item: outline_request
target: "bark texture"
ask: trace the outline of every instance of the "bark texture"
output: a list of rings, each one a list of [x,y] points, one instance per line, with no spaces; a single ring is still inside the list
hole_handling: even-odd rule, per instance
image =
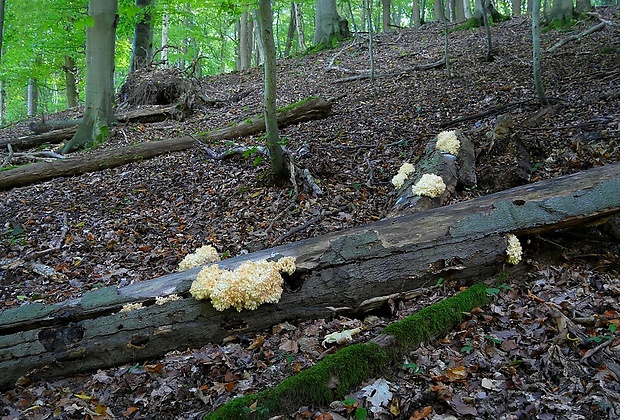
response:
[[[235,334],[259,330],[292,318],[326,317],[334,314],[364,312],[383,304],[388,298],[408,293],[441,277],[466,281],[491,275],[499,269],[505,258],[506,240],[504,234],[510,232],[519,235],[542,232],[585,223],[620,211],[620,164],[614,164],[571,175],[527,185],[476,199],[411,215],[384,220],[380,222],[238,257],[219,263],[222,268],[233,268],[245,261],[263,259],[280,255],[296,257],[297,272],[285,281],[285,291],[279,303],[262,306],[250,312],[217,311],[207,302],[199,302],[186,295],[198,268],[121,288],[108,287],[86,293],[82,298],[54,305],[32,304],[0,313],[0,388],[12,387],[19,377],[46,378],[158,357],[173,349],[195,347]],[[176,294],[185,298],[162,305],[154,305],[155,297]],[[126,303],[142,303],[144,308],[127,312],[118,312]]]

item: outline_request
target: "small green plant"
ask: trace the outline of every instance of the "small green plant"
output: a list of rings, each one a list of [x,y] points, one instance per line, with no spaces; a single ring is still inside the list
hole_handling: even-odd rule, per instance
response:
[[[443,283],[444,279],[445,278],[440,277],[437,281],[435,285],[435,287],[438,287]]]
[[[466,353],[471,352],[469,351],[473,350],[473,346],[471,342],[468,342],[461,348],[461,352]]]
[[[352,398],[348,398],[344,400],[343,399],[342,403],[346,408],[349,413],[353,413],[354,417],[359,420],[365,420],[368,416],[367,409],[359,407],[359,404],[356,399]]]
[[[402,366],[407,369],[411,369],[412,373],[415,374],[419,374],[423,372],[423,368],[419,366],[415,363],[406,363]]]
[[[501,290],[512,290],[514,289],[510,286],[504,283],[505,284],[502,284],[497,287],[490,287],[486,289],[487,294],[491,296],[494,296],[499,294]]]
[[[501,345],[502,342],[503,341],[491,335],[488,334],[484,336],[484,338],[492,342],[497,345]]]

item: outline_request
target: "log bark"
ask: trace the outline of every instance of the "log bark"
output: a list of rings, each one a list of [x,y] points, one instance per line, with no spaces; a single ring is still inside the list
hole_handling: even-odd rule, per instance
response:
[[[263,259],[279,255],[296,257],[297,272],[285,281],[285,291],[279,303],[261,306],[255,311],[217,311],[207,302],[197,302],[187,294],[198,268],[131,285],[123,288],[108,287],[89,292],[79,299],[53,305],[31,304],[0,312],[0,388],[12,387],[21,376],[33,379],[65,375],[158,357],[171,350],[195,347],[235,334],[261,330],[288,319],[326,317],[339,313],[360,313],[375,308],[391,296],[410,293],[443,277],[464,282],[483,279],[502,268],[506,245],[505,232],[521,235],[544,232],[585,223],[620,212],[620,164],[614,164],[550,180],[543,181],[460,203],[383,221],[242,256],[218,263],[224,268],[233,268],[245,261]],[[176,294],[184,298],[160,306],[155,304],[155,297]],[[118,312],[125,303],[139,303],[146,307],[129,312]]]
[[[228,139],[256,134],[265,130],[265,124],[262,116],[241,122],[234,126],[216,130],[200,135],[169,139],[156,142],[143,143],[112,150],[107,150],[89,155],[83,155],[56,161],[35,163],[0,172],[0,190],[27,185],[59,177],[73,176],[115,167],[129,163],[155,157],[170,152],[185,150],[195,146],[201,142],[212,142],[216,140]],[[318,98],[313,98],[293,107],[278,110],[278,127],[283,127],[310,120],[325,118],[331,114],[331,102]]]

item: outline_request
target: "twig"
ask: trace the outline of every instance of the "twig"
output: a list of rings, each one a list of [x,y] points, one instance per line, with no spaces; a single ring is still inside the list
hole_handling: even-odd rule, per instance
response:
[[[59,237],[56,242],[54,246],[44,250],[34,252],[25,256],[24,255],[24,260],[28,260],[36,258],[50,253],[59,250],[62,246],[67,234],[68,230],[68,224],[67,215],[65,212],[63,219]]]
[[[9,163],[11,162],[13,155],[14,154],[13,149],[10,143],[7,144],[8,153],[7,157],[4,160],[1,166],[0,167],[4,167]]]
[[[328,213],[322,212],[318,215],[299,226],[292,228],[288,231],[279,237],[275,239],[271,246],[274,246],[280,243],[289,237],[305,229],[315,223],[319,221],[325,217],[328,217],[343,211],[347,209],[346,206]]]
[[[612,22],[604,19],[597,13],[592,12],[587,14],[594,17],[596,17],[600,23],[578,34],[574,34],[567,37],[561,40],[548,49],[547,51],[552,53],[556,51],[557,49],[570,42],[578,40],[584,37],[589,35],[594,32],[601,30],[606,26],[617,26]]]

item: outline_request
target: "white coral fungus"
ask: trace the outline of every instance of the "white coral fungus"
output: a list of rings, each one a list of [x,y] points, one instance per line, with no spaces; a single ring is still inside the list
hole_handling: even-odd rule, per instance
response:
[[[443,131],[437,135],[436,149],[445,153],[449,153],[453,155],[457,155],[460,149],[460,142],[457,137],[456,131]]]
[[[198,300],[210,298],[215,309],[221,311],[234,306],[239,312],[243,309],[253,310],[264,303],[277,303],[282,295],[282,279],[280,272],[291,274],[295,271],[294,257],[284,257],[277,261],[251,261],[243,263],[233,271],[223,270],[214,265],[203,268],[190,288],[190,293]]]
[[[205,245],[197,249],[194,253],[186,255],[179,265],[178,271],[182,271],[190,269],[195,267],[204,265],[210,263],[220,261],[220,257],[217,251],[213,246],[209,245]]]
[[[513,234],[507,234],[506,236],[508,244],[506,251],[508,257],[507,261],[511,264],[516,265],[521,261],[522,257],[522,248],[520,243],[517,237]]]
[[[416,184],[412,188],[412,194],[420,196],[426,196],[432,198],[438,197],[446,190],[446,186],[441,177],[434,174],[424,174]]]
[[[167,296],[163,297],[157,296],[155,299],[155,304],[160,306],[170,302],[176,301],[182,299],[181,297],[176,294],[174,294]]]
[[[141,309],[144,307],[142,303],[140,302],[136,303],[129,303],[125,304],[119,312],[122,313],[130,312],[134,310]]]
[[[393,177],[391,181],[394,186],[398,189],[402,187],[407,177],[415,171],[415,166],[407,162],[404,162],[401,166],[397,174]]]

